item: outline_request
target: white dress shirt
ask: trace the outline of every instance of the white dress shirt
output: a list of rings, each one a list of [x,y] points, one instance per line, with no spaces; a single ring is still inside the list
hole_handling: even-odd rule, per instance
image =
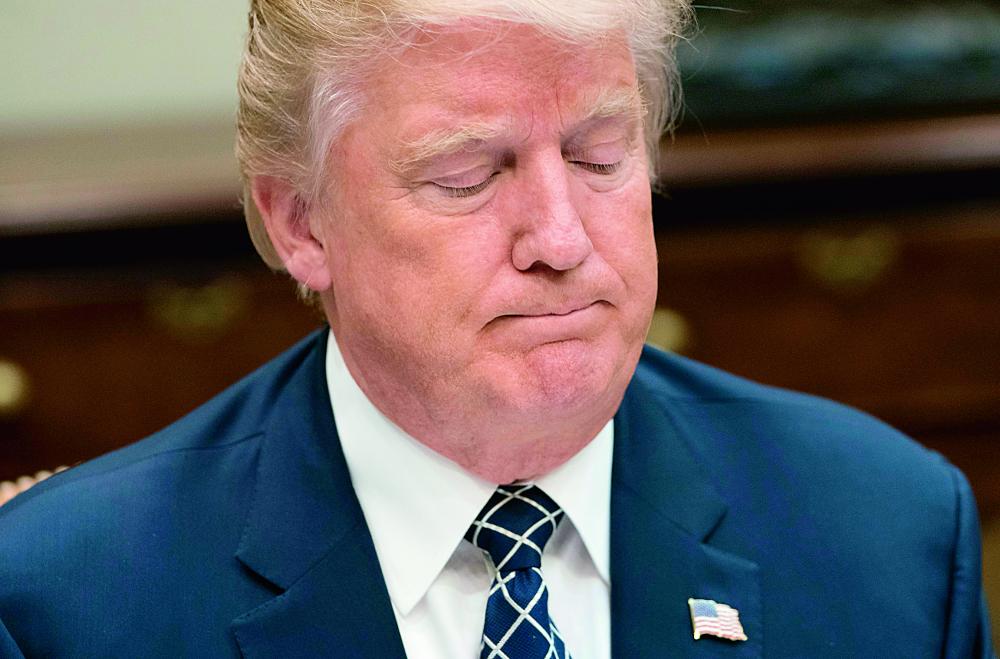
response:
[[[328,386],[338,432],[352,480],[375,547],[408,659],[478,658],[488,592],[492,577],[484,554],[463,538],[465,533],[498,484],[485,481],[416,441],[381,413],[362,392],[347,369],[332,332],[328,341],[326,368]],[[542,567],[549,590],[549,611],[575,659],[610,659],[609,527],[613,426],[610,420],[593,441],[563,465],[535,481],[567,514],[544,550]]]

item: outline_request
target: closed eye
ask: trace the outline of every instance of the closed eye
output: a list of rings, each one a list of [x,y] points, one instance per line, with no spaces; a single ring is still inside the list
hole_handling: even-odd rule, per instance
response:
[[[624,161],[620,161],[612,163],[597,163],[582,161],[570,161],[575,165],[591,172],[602,175],[610,175],[616,173],[621,167]]]
[[[443,192],[446,196],[454,198],[462,198],[474,196],[485,190],[494,180],[498,172],[494,172],[481,182],[471,186],[465,186],[461,187],[449,186],[434,182],[431,182],[435,187]]]

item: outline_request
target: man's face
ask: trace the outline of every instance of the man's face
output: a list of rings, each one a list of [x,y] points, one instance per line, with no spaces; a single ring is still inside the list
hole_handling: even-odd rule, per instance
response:
[[[319,229],[332,286],[323,293],[324,306],[350,370],[369,398],[391,419],[426,445],[489,480],[503,482],[536,476],[560,464],[586,445],[615,412],[638,359],[656,296],[656,261],[639,97],[632,61],[623,39],[594,40],[593,47],[569,46],[525,26],[493,30],[449,29],[387,60],[366,86],[366,110],[333,148],[330,204],[319,212]]]

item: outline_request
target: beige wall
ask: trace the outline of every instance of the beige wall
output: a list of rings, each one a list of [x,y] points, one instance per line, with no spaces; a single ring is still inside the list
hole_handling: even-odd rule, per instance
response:
[[[235,76],[245,24],[247,0],[92,0],[3,0],[0,21],[0,134],[31,133],[98,125],[224,119],[232,115],[235,102]]]

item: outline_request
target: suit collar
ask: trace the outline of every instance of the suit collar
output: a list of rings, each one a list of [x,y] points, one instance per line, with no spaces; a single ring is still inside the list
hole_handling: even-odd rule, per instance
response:
[[[406,657],[375,553],[339,444],[325,382],[325,331],[314,335],[311,346],[285,374],[261,443],[257,481],[237,558],[252,571],[273,585],[278,596],[233,621],[233,632],[244,656],[303,656]],[[706,544],[728,511],[699,462],[693,441],[697,434],[674,420],[670,409],[637,374],[616,417],[611,506],[612,643],[615,657],[710,656],[759,657],[762,649],[761,606],[756,564]],[[735,643],[708,638],[693,642],[686,601],[690,597],[713,599],[737,607],[750,641]]]
[[[312,346],[289,372],[265,427],[258,462],[257,480],[252,503],[236,557],[248,568],[272,584],[280,595],[234,621],[233,630],[245,656],[317,656],[404,657],[403,650],[372,542],[353,488],[338,440],[324,375],[326,330],[312,336]]]
[[[325,349],[323,338],[317,334],[314,344],[280,390],[265,428],[258,459],[256,487],[237,556],[243,563],[280,588],[287,588],[336,543],[363,526],[364,520],[354,494],[340,448],[332,412],[327,398],[323,364]]]
[[[633,379],[615,419],[616,436],[612,477],[611,552],[613,656],[644,657],[677,656],[757,657],[762,653],[760,596],[756,564],[706,544],[729,511],[699,461],[692,435],[672,419],[673,411],[638,374]],[[712,599],[738,608],[749,641],[735,642],[706,638],[694,642],[687,604],[688,598]]]
[[[618,490],[626,491],[687,534],[700,541],[706,539],[726,514],[728,507],[718,494],[703,466],[699,461],[691,437],[672,421],[667,404],[636,374],[628,389],[616,417],[616,440],[612,474],[613,486]]]

